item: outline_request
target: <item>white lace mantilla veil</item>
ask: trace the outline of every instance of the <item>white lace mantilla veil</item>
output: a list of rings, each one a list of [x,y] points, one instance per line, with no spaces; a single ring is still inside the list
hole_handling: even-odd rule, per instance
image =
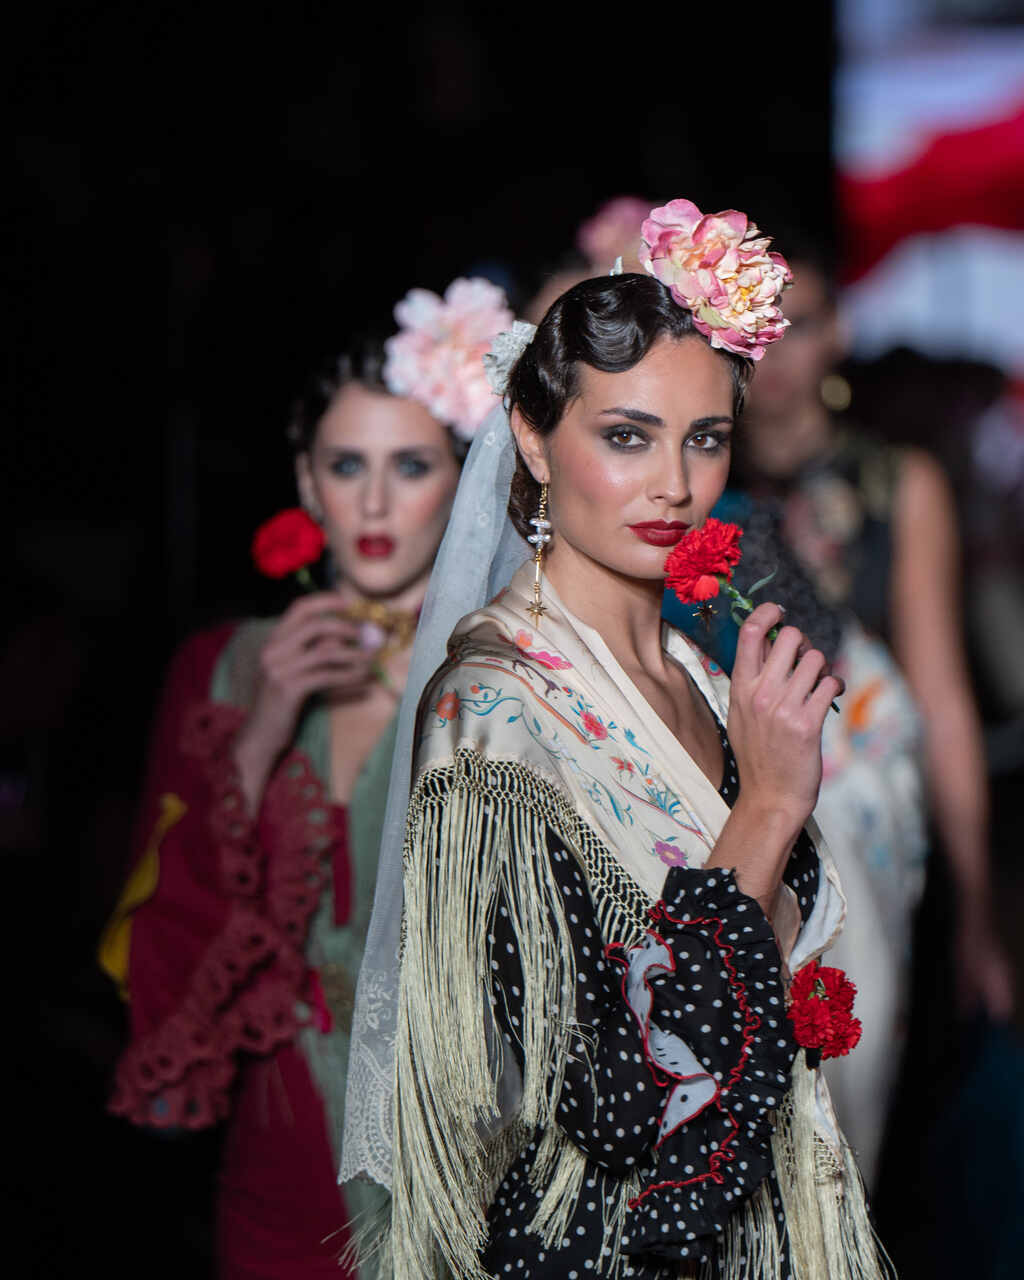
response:
[[[465,463],[447,529],[436,558],[417,629],[407,683],[401,705],[384,824],[374,904],[357,989],[352,1029],[339,1183],[361,1175],[390,1188],[392,1177],[392,1098],[398,986],[398,958],[403,902],[403,847],[411,781],[413,742],[417,710],[422,692],[446,656],[448,639],[460,619],[490,601],[532,552],[506,515],[516,455],[506,409],[499,402],[477,431]],[[514,343],[520,351],[533,327],[517,323]],[[508,1114],[514,1100],[508,1097],[501,1113]]]

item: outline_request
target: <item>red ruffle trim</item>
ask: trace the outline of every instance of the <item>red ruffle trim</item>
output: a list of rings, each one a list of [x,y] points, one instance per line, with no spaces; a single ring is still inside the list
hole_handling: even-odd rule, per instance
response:
[[[266,1054],[293,1039],[301,1023],[295,1008],[304,998],[310,975],[302,952],[310,922],[328,877],[330,852],[343,833],[320,780],[304,753],[294,750],[281,761],[266,788],[258,824],[248,812],[231,749],[246,714],[238,708],[204,702],[185,718],[181,740],[182,753],[200,763],[211,790],[209,824],[218,859],[223,889],[230,902],[227,921],[194,970],[182,1004],[161,1025],[129,1047],[119,1062],[111,1110],[140,1124],[158,1127],[204,1128],[226,1115],[238,1051]],[[267,838],[273,840],[273,859],[267,859]]]

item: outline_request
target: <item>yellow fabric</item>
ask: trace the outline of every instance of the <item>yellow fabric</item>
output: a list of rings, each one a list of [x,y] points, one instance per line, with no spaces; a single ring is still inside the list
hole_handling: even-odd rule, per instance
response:
[[[159,878],[159,850],[163,839],[187,812],[187,805],[174,793],[165,793],[160,798],[160,811],[149,840],[143,853],[128,879],[100,940],[98,951],[98,963],[117,985],[121,998],[127,1002],[130,998],[127,982],[132,920],[133,913],[155,893]]]

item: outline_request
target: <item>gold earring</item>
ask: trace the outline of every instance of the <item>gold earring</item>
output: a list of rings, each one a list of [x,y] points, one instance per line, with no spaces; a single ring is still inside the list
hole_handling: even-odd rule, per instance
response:
[[[547,518],[548,502],[548,482],[542,482],[540,500],[537,514],[528,521],[534,527],[535,533],[528,535],[527,541],[534,546],[534,555],[535,577],[533,589],[533,601],[527,610],[536,625],[547,611],[541,599],[541,575],[546,546],[550,542],[552,525]]]

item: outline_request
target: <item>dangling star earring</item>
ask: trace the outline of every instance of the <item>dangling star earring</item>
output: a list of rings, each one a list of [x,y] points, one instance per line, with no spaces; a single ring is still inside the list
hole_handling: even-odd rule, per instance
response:
[[[552,525],[547,518],[548,498],[548,485],[545,481],[541,486],[541,495],[537,514],[528,521],[534,527],[535,533],[528,535],[527,541],[534,546],[534,555],[535,577],[533,589],[533,602],[527,609],[536,626],[547,611],[541,599],[541,575],[546,546],[550,542]]]

